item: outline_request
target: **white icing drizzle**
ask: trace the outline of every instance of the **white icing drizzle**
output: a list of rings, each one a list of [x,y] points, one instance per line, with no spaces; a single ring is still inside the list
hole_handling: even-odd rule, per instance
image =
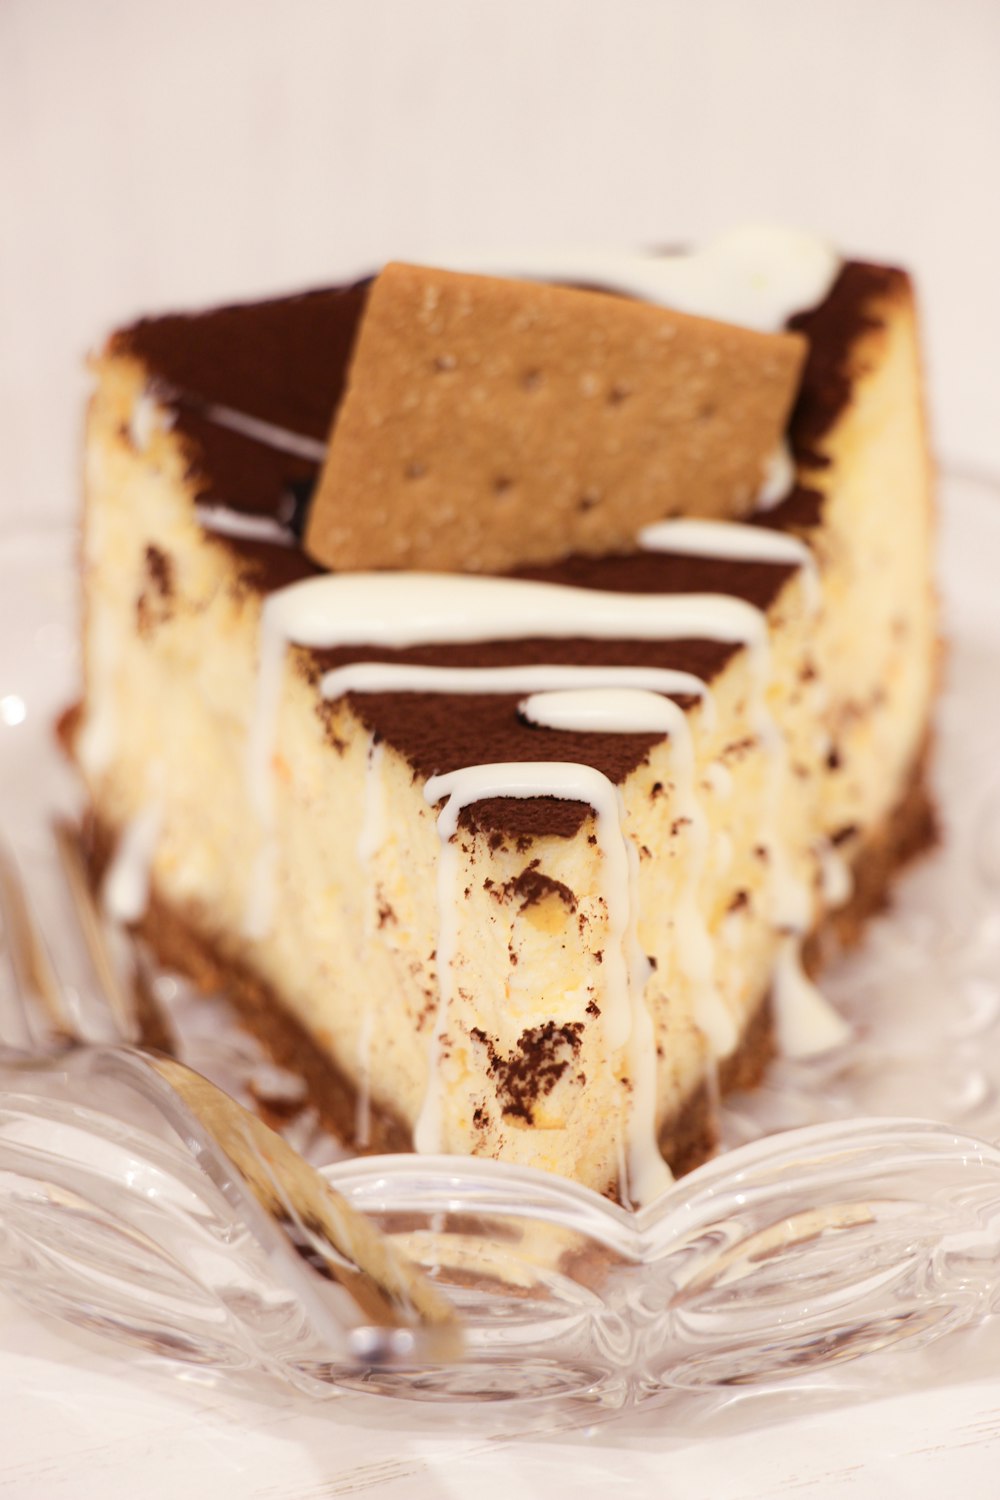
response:
[[[823,840],[817,845],[816,854],[820,871],[820,888],[824,904],[833,910],[844,906],[854,892],[854,876],[850,865],[831,841]]]
[[[272,517],[241,512],[220,504],[198,503],[195,507],[196,518],[205,531],[237,539],[263,542],[290,548],[299,545],[293,531]]]
[[[327,449],[325,442],[294,432],[282,426],[254,417],[224,405],[211,403],[201,408],[201,414],[214,423],[277,450],[321,464],[325,461]]]
[[[642,1192],[658,1193],[670,1178],[657,1146],[655,1116],[655,1047],[649,1045],[652,1024],[641,996],[651,969],[638,944],[636,903],[630,896],[633,880],[621,798],[617,788],[595,768],[568,762],[514,762],[469,767],[428,780],[424,796],[429,804],[447,798],[437,823],[441,846],[438,868],[439,931],[437,961],[440,996],[429,1061],[428,1085],[414,1134],[415,1148],[424,1153],[441,1149],[442,1131],[438,1065],[453,992],[452,968],[458,937],[458,852],[453,840],[461,811],[471,803],[498,796],[524,798],[547,796],[588,803],[595,809],[597,838],[602,854],[603,893],[608,931],[603,967],[606,985],[602,1022],[609,1051],[627,1049],[633,1095],[626,1123],[629,1192],[638,1201]]]
[[[357,844],[357,851],[363,877],[359,887],[364,901],[363,938],[368,945],[374,940],[377,930],[377,922],[374,902],[367,899],[369,886],[374,888],[374,860],[384,840],[386,831],[385,789],[382,768],[385,746],[373,737],[368,749],[361,823]],[[370,1003],[365,1005],[360,1024],[357,1049],[358,1081],[355,1114],[355,1144],[363,1148],[370,1143],[371,1110],[370,1095],[371,1054],[374,1032],[373,1008]]]
[[[156,400],[150,392],[144,391],[134,400],[129,419],[129,440],[134,450],[143,455],[148,449],[154,433],[161,424],[161,409]]]
[[[727,322],[765,332],[780,331],[794,314],[808,309],[823,301],[840,269],[841,259],[826,241],[804,232],[772,225],[746,225],[719,236],[689,254],[659,256],[567,248],[518,252],[447,255],[439,263],[473,273],[602,287],[683,312]]]
[[[617,788],[596,768],[573,762],[542,761],[538,762],[510,762],[472,766],[427,780],[424,799],[432,805],[442,798],[448,799],[437,821],[446,863],[454,867],[456,859],[454,848],[448,848],[462,810],[472,803],[494,797],[528,798],[547,797],[590,803],[597,815],[597,836],[604,855],[604,896],[606,902],[610,952],[605,954],[603,968],[608,979],[608,996],[601,1013],[608,1047],[618,1049],[626,1043],[632,1022],[629,994],[630,970],[640,975],[643,983],[649,968],[643,955],[625,953],[629,919],[628,904],[621,896],[628,886],[627,856]],[[441,884],[451,893],[458,883],[447,875]],[[438,963],[441,970],[449,967],[442,959],[439,945]]]
[[[773,509],[786,498],[794,486],[796,478],[796,468],[787,439],[783,439],[768,460],[762,483],[757,495],[755,508],[757,512],[765,512]]]
[[[492,668],[422,666],[404,663],[353,663],[327,672],[321,680],[321,694],[327,701],[349,693],[390,692],[411,692],[451,694],[476,694],[530,692],[560,692],[579,688],[596,689],[644,690],[649,693],[699,697],[702,701],[707,728],[714,724],[714,703],[704,681],[693,674],[679,670],[622,666],[531,664]]]
[[[652,524],[641,531],[638,539],[645,550],[797,567],[803,582],[806,607],[812,616],[819,610],[821,598],[818,573],[811,549],[798,538],[765,528],[726,521],[703,519],[674,519]],[[777,926],[803,932],[809,924],[812,907],[811,895],[804,881],[793,872],[790,852],[774,839],[773,830],[779,826],[779,803],[787,778],[787,748],[784,737],[766,706],[765,689],[758,676],[758,689],[753,710],[758,736],[769,761],[761,838],[770,855],[769,883],[772,920]]]
[[[520,686],[545,686],[551,690],[536,692],[518,706],[523,716],[542,727],[587,732],[624,733],[658,733],[670,736],[674,748],[676,815],[691,825],[687,872],[675,914],[679,964],[694,986],[696,1018],[715,1056],[729,1056],[738,1039],[735,1025],[715,986],[712,946],[695,898],[706,852],[706,823],[694,790],[694,761],[689,722],[685,712],[662,693],[697,693],[712,703],[704,683],[688,674],[656,669],[565,667],[520,667],[493,669],[431,668],[378,663],[353,665],[328,673],[323,683],[324,696],[338,696],[341,692],[398,690],[481,693],[510,691]],[[643,686],[617,687],[623,679]]]
[[[803,1058],[823,1053],[845,1044],[852,1036],[851,1027],[833,1008],[805,973],[802,962],[800,937],[789,933],[780,939],[772,986],[776,1037],[780,1053],[791,1058]]]
[[[139,920],[147,911],[150,889],[151,867],[162,823],[162,809],[159,802],[151,801],[126,825],[119,838],[113,858],[104,877],[101,890],[102,905],[111,919],[129,925]]]
[[[557,730],[616,734],[653,733],[675,736],[690,736],[685,712],[669,699],[653,692],[632,688],[597,687],[561,691],[537,692],[518,704],[521,716],[536,726]]]
[[[369,872],[373,859],[384,841],[386,822],[384,788],[382,769],[384,745],[373,737],[368,749],[362,819],[357,846],[358,856],[364,871]]]
[[[540,726],[582,732],[627,733],[659,732],[670,735],[674,786],[674,816],[688,824],[689,840],[684,875],[672,915],[679,967],[692,986],[695,1022],[705,1037],[714,1058],[730,1056],[739,1039],[738,1029],[716,986],[714,952],[707,926],[698,906],[697,893],[707,854],[708,825],[695,791],[695,761],[690,726],[683,710],[669,699],[648,692],[615,689],[535,694],[519,706],[523,715]]]
[[[807,607],[814,612],[820,601],[818,576],[814,556],[810,548],[797,537],[762,527],[714,519],[678,519],[657,522],[643,528],[639,534],[639,543],[643,550],[686,555],[799,567],[806,592]]]
[[[811,550],[798,538],[764,528],[732,522],[703,519],[677,519],[656,523],[641,530],[638,540],[644,549],[669,553],[796,566],[804,583],[806,607],[812,615],[818,611],[821,600],[818,574]],[[804,881],[793,871],[790,853],[772,834],[779,825],[779,804],[787,779],[787,745],[766,704],[765,687],[758,674],[758,686],[752,711],[759,739],[769,762],[763,812],[761,840],[770,857],[769,890],[772,922],[778,927],[803,933],[810,922],[812,897]]]
[[[641,1207],[654,1201],[673,1184],[673,1174],[660,1151],[657,1128],[657,1057],[655,1029],[651,1012],[643,997],[651,968],[638,939],[639,893],[639,856],[633,841],[626,836],[624,828],[624,803],[616,788],[619,834],[625,845],[628,869],[628,920],[625,951],[633,955],[629,976],[631,1023],[627,1046],[628,1075],[631,1088],[621,1139],[625,1147],[625,1173],[619,1172],[619,1190],[625,1207]]]
[[[268,596],[263,611],[264,646],[282,652],[287,641],[315,648],[355,645],[401,648],[418,644],[509,640],[527,637],[660,640],[694,638],[766,647],[767,628],[761,612],[741,599],[721,594],[627,594],[503,577],[413,572],[324,574],[304,579]]]
[[[761,843],[769,858],[768,883],[769,914],[772,925],[780,931],[804,935],[809,927],[813,910],[813,894],[805,879],[795,872],[791,852],[781,840],[775,838],[774,830],[780,826],[780,806],[789,778],[787,745],[784,736],[768,710],[762,706],[758,711],[760,740],[769,759],[762,808]]]

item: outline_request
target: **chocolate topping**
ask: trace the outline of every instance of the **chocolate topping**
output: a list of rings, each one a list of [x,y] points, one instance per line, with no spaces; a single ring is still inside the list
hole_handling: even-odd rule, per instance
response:
[[[318,474],[318,463],[257,441],[210,419],[208,408],[221,407],[323,443],[343,392],[351,351],[371,281],[347,286],[194,314],[145,319],[113,336],[110,347],[112,354],[136,358],[147,367],[154,390],[175,409],[174,431],[184,447],[196,500],[215,500],[245,512],[274,515],[306,489],[310,494]]]
[[[173,429],[184,450],[187,461],[187,474],[197,501],[220,502],[242,512],[285,519],[294,517],[315,485],[318,467],[310,460],[256,440],[213,421],[200,410],[178,398],[174,402],[175,419]]]
[[[353,341],[370,282],[190,316],[145,319],[113,338],[111,352],[136,357],[147,367],[151,384],[176,410],[175,430],[186,450],[195,495],[246,512],[273,516],[298,529],[318,465],[217,424],[207,414],[211,405],[223,406],[307,438],[324,440],[342,394]],[[524,724],[516,714],[518,695],[379,694],[352,695],[353,706],[368,728],[402,752],[420,777],[484,762],[544,759],[582,760],[619,782],[644,761],[661,736],[555,732]],[[827,465],[821,443],[850,397],[852,347],[859,335],[879,325],[871,307],[899,287],[906,273],[861,263],[848,263],[822,305],[790,322],[810,339],[810,350],[790,428],[791,447],[798,462],[817,470]],[[380,649],[302,652],[299,659],[310,676],[348,661],[406,661],[439,665],[503,665],[530,662],[648,665],[686,669],[711,682],[736,649],[705,641],[615,642],[576,639],[428,646],[393,652]],[[521,576],[615,592],[728,592],[766,610],[793,570],[785,566],[649,553],[605,558],[570,557],[549,567],[522,570]],[[548,798],[500,799],[479,802],[464,810],[461,826],[521,839],[543,834],[572,837],[592,814],[585,805]],[[267,592],[319,571],[298,549],[218,537],[233,553],[247,587]],[[775,528],[809,529],[821,519],[822,495],[802,486],[759,522]],[[332,704],[320,709],[331,720]]]
[[[219,405],[323,442],[343,390],[348,363],[370,283],[366,280],[351,285],[203,312],[144,319],[113,336],[110,347],[114,355],[135,357],[145,365],[158,388],[181,399],[183,406]],[[226,488],[224,475],[211,476]]]
[[[789,435],[794,458],[805,467],[824,468],[827,462],[822,450],[822,440],[848,403],[853,373],[851,350],[859,336],[880,327],[877,304],[906,286],[908,279],[904,270],[859,262],[845,263],[827,298],[817,308],[790,319],[789,327],[808,336],[810,349],[799,397],[793,412]]]

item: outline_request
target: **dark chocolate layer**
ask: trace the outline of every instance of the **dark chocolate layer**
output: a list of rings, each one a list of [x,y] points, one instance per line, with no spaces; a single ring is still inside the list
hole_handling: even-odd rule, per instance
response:
[[[822,441],[845,408],[850,397],[852,375],[851,350],[860,336],[881,326],[873,306],[905,288],[909,278],[903,270],[859,262],[846,262],[826,299],[815,309],[792,317],[788,328],[805,334],[810,344],[802,385],[790,424],[789,437],[794,457],[803,467],[824,468],[827,461],[822,452]]]
[[[204,312],[145,319],[113,336],[111,352],[140,360],[148,368],[154,388],[175,410],[174,431],[185,449],[197,499],[219,501],[246,513],[277,515],[304,483],[311,489],[319,471],[316,463],[234,432],[204,415],[209,407],[222,407],[323,443],[344,390],[349,361],[370,281]]]
[[[136,358],[146,365],[158,386],[191,406],[220,405],[323,442],[344,387],[347,367],[370,281],[196,313],[146,318],[113,336],[111,352]]]

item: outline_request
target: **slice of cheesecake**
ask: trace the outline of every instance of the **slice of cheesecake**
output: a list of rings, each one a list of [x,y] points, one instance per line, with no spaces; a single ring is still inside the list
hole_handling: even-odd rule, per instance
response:
[[[142,922],[164,959],[229,992],[278,1057],[306,1074],[314,1100],[341,1135],[363,1147],[470,1152],[543,1167],[634,1202],[649,1200],[665,1180],[711,1150],[715,1088],[757,1081],[775,1044],[802,1051],[835,1043],[845,1032],[804,975],[801,958],[833,926],[849,938],[932,827],[923,778],[937,659],[930,483],[912,290],[903,272],[849,262],[819,306],[792,319],[809,351],[788,435],[798,478],[785,501],[747,523],[673,521],[644,529],[630,550],[526,566],[503,578],[322,572],[298,543],[369,292],[367,284],[188,317],[149,319],[113,336],[100,359],[88,426],[84,547],[85,693],[74,744],[104,848],[118,847],[108,890],[119,912]]]

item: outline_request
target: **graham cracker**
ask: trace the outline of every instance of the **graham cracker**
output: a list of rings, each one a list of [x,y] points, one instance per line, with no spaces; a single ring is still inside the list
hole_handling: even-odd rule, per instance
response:
[[[336,570],[393,568],[499,572],[568,555],[631,550],[641,526],[671,515],[734,517],[751,510],[768,462],[785,432],[806,351],[805,339],[796,334],[763,334],[600,292],[390,264],[373,284],[306,531],[305,549],[317,561]]]

